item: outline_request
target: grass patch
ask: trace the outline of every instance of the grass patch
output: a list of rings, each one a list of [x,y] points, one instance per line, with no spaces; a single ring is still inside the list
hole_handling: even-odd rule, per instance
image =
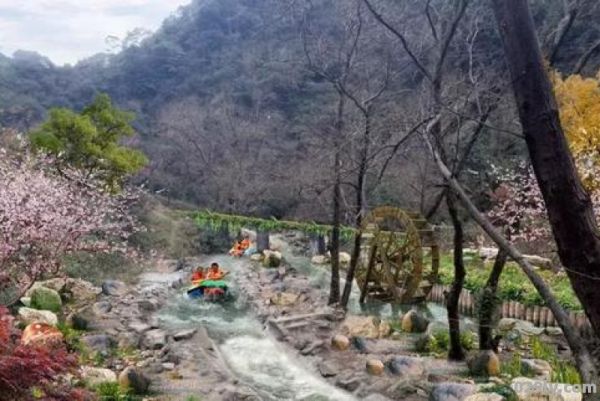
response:
[[[125,392],[121,390],[118,383],[112,382],[108,382],[106,383],[102,383],[94,388],[94,392],[97,394],[100,401],[137,401],[141,400],[141,397],[134,396],[128,392]]]
[[[423,335],[416,341],[416,351],[420,353],[427,353],[436,356],[440,356],[447,353],[449,351],[450,343],[449,331],[438,331],[432,335]],[[475,337],[472,332],[464,331],[466,332],[461,332],[460,339],[462,347],[467,351],[474,349],[475,345]]]
[[[530,306],[536,305],[545,306],[543,300],[516,263],[510,261],[505,267],[499,283],[498,296],[501,301],[517,301]],[[540,270],[538,272],[550,286],[558,301],[562,306],[570,310],[581,310],[581,306],[575,294],[567,277],[553,272]],[[464,288],[476,293],[484,287],[492,268],[493,261],[482,263],[478,257],[465,257],[467,272]],[[454,268],[451,254],[443,254],[440,261],[439,280],[441,284],[450,285],[453,279]]]
[[[522,356],[515,352],[507,362],[502,363],[501,370],[502,374],[511,378],[518,377],[532,377],[532,373],[527,369],[525,367],[522,362]]]
[[[559,383],[576,384],[582,384],[581,378],[575,366],[568,361],[559,359],[558,354],[552,346],[541,341],[540,339],[533,337],[530,344],[533,358],[547,361],[551,365],[552,369],[551,381]]]

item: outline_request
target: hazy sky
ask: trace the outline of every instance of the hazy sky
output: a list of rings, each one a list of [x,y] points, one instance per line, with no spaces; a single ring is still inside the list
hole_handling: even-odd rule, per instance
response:
[[[56,64],[73,63],[81,59],[106,50],[108,47],[105,41],[107,36],[112,35],[122,38],[131,30],[138,27],[156,31],[162,21],[182,5],[189,4],[192,0],[0,0],[0,53],[8,55],[19,49],[36,51],[48,57]]]

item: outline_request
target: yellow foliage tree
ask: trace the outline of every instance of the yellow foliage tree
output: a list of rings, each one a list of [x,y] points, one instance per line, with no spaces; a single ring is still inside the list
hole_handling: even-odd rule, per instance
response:
[[[553,72],[552,77],[556,97],[559,106],[561,123],[565,132],[582,178],[587,188],[594,191],[600,189],[600,178],[597,174],[600,170],[600,71],[597,77],[591,78],[585,78],[579,75],[572,75],[564,78],[557,72]]]

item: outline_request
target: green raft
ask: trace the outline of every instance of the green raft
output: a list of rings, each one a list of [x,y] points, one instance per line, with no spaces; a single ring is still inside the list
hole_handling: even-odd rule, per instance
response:
[[[226,298],[228,294],[228,285],[226,281],[220,280],[204,280],[203,282],[188,289],[187,293],[189,297],[195,299],[199,298],[203,298],[208,301],[216,301],[221,300]]]

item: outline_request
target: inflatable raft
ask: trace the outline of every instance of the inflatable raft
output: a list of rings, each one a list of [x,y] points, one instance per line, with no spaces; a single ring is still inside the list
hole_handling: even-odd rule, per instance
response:
[[[229,290],[228,285],[225,281],[221,280],[204,280],[187,290],[188,296],[193,299],[202,299],[209,302],[216,302],[226,300],[229,295]]]

